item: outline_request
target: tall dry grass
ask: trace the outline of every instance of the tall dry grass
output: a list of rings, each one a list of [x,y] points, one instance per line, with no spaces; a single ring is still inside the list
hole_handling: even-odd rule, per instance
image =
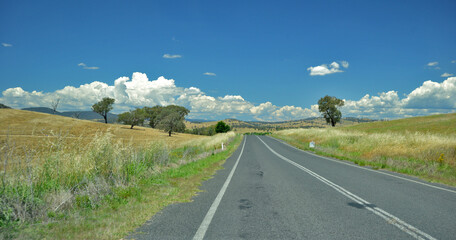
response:
[[[221,148],[222,142],[225,145],[232,141],[236,134],[234,132],[230,131],[231,132],[217,134],[209,138],[202,138],[189,141],[185,143],[186,145],[193,146],[200,146],[207,150],[217,149]]]
[[[129,197],[141,198],[141,193],[138,187],[143,181],[155,181],[153,176],[167,169],[199,159],[212,153],[214,148],[222,142],[228,143],[235,137],[234,133],[222,134],[211,137],[201,138],[197,141],[177,145],[169,145],[163,141],[154,141],[145,146],[138,147],[134,141],[127,143],[120,139],[116,139],[111,132],[98,132],[89,143],[79,144],[78,139],[68,142],[66,136],[62,135],[49,138],[42,143],[45,147],[39,153],[31,149],[24,149],[24,154],[18,155],[15,147],[14,140],[7,138],[4,145],[0,149],[0,160],[2,167],[0,174],[1,181],[0,190],[0,238],[8,238],[14,236],[14,232],[22,225],[38,221],[43,222],[49,222],[58,221],[71,213],[99,208],[100,204],[109,205],[114,208],[126,202]]]
[[[407,173],[424,177],[428,179],[446,183],[452,185],[456,185],[456,136],[417,132],[404,132],[400,133],[396,132],[369,133],[360,131],[350,131],[339,129],[295,129],[279,131],[273,135],[290,142],[302,148],[307,149],[310,141],[315,141],[317,146],[316,150],[332,155],[342,157],[353,160],[357,163],[370,165],[381,168],[388,168],[400,172]]]

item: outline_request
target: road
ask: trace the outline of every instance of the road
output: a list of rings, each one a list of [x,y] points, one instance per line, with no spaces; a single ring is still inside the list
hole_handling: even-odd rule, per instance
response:
[[[129,236],[128,239],[456,239],[456,189],[385,171],[373,170],[346,162],[318,156],[297,149],[276,139],[265,136],[246,136],[240,146],[213,178],[203,183],[202,192],[189,203],[182,203],[170,205]]]

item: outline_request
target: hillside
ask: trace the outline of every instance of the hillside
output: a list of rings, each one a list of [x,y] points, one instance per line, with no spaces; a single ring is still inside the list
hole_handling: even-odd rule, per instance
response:
[[[26,147],[27,150],[33,149],[39,151],[41,148],[48,147],[50,143],[58,139],[69,142],[79,142],[82,144],[89,142],[97,133],[103,133],[110,132],[115,140],[119,140],[125,142],[131,142],[138,145],[142,145],[149,144],[153,141],[163,141],[172,145],[176,145],[195,138],[201,138],[204,136],[199,136],[187,134],[176,134],[170,137],[162,131],[154,129],[136,126],[133,130],[128,126],[117,124],[107,124],[49,114],[13,109],[0,109],[0,145],[4,145],[7,139],[19,149]]]
[[[356,130],[371,133],[398,132],[398,133],[409,132],[431,133],[433,134],[456,135],[456,113],[451,114],[443,114],[418,117],[407,118],[395,120],[356,124],[358,125],[347,126],[342,129],[349,130]]]
[[[439,182],[456,186],[456,113],[399,119],[390,121],[367,123],[337,128],[311,129],[292,129],[273,132],[273,136],[280,138],[299,148],[312,151],[325,155],[351,161],[362,166],[367,165],[375,169],[383,168],[393,171],[421,177],[427,180]],[[315,149],[308,146],[312,140],[315,144]]]
[[[55,115],[70,117],[87,120],[91,120],[100,122],[104,122],[104,118],[99,114],[92,111],[68,111],[62,112],[56,111]],[[32,107],[30,108],[23,108],[22,110],[37,112],[51,114],[53,114],[53,110],[51,108],[45,107]],[[108,123],[115,123],[117,119],[117,115],[116,114],[108,113]]]

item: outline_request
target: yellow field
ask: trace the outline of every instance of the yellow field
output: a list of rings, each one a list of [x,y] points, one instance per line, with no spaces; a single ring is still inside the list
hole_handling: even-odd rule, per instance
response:
[[[205,138],[207,136],[202,136],[180,133],[176,133],[169,137],[168,134],[160,130],[149,128],[136,126],[130,130],[130,126],[117,124],[107,124],[42,113],[33,112],[13,109],[0,109],[0,146],[4,146],[8,140],[8,145],[14,145],[14,148],[21,152],[32,149],[40,152],[49,146],[58,139],[67,143],[76,143],[84,145],[90,142],[96,136],[108,132],[113,135],[112,139],[126,143],[131,142],[136,146],[142,146],[150,144],[151,142],[162,141],[171,147],[179,145],[193,139]]]
[[[361,165],[369,165],[375,168],[385,168],[395,171],[423,177],[428,180],[440,182],[456,186],[456,114],[436,115],[395,120],[393,121],[366,123],[347,127],[318,129],[297,129],[278,131],[273,135],[303,149],[314,150],[323,154],[353,161]],[[316,149],[309,149],[308,145],[311,140],[316,143]]]

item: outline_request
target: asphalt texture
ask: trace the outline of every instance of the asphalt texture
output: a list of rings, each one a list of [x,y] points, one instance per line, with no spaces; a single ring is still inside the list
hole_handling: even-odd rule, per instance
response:
[[[212,179],[204,182],[201,188],[202,192],[193,198],[193,202],[169,205],[126,238],[131,239],[193,239],[207,213],[238,159],[239,162],[232,178],[204,235],[204,239],[438,239],[456,239],[456,189],[419,180],[415,178],[389,172],[372,170],[342,161],[317,156],[297,149],[276,139],[264,136],[246,136],[244,149],[241,156],[242,144]]]

